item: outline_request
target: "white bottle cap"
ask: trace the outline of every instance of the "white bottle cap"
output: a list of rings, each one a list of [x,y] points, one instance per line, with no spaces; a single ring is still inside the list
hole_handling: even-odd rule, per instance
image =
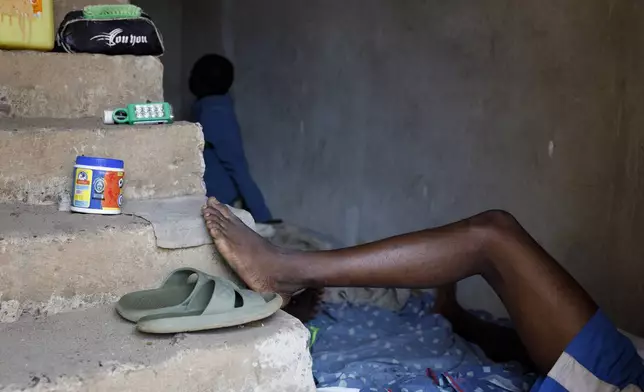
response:
[[[106,124],[110,125],[115,124],[114,117],[113,119],[114,111],[112,110],[108,110],[104,111],[104,124]]]

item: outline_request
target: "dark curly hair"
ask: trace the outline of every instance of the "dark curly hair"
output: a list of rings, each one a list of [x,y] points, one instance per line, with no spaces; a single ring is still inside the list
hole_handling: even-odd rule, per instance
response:
[[[192,93],[199,99],[212,95],[223,95],[228,93],[234,81],[234,66],[228,59],[220,55],[214,54],[209,54],[200,58],[194,65],[190,75],[189,83],[189,87]]]

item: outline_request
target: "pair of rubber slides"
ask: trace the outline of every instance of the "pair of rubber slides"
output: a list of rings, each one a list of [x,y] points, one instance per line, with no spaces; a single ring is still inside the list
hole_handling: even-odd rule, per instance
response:
[[[235,326],[263,319],[272,315],[282,307],[283,299],[277,294],[262,294],[249,290],[242,289],[229,280],[213,276],[192,268],[182,268],[173,272],[158,289],[139,291],[125,295],[117,302],[116,309],[120,316],[137,324],[137,329],[143,332],[161,334],[207,330]]]

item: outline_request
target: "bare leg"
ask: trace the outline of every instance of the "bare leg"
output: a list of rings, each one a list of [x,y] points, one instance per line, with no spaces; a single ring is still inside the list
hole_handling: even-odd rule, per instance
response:
[[[487,357],[496,362],[502,362],[516,361],[522,364],[527,371],[536,371],[535,365],[517,333],[514,329],[502,326],[482,320],[461,307],[456,298],[456,284],[447,285],[436,289],[436,298],[433,312],[443,315],[451,324],[454,332],[468,341],[478,345],[485,353]]]
[[[251,231],[224,206],[212,199],[204,212],[207,225],[218,249],[247,284],[257,291],[275,291],[289,294],[302,287],[397,287],[420,288],[436,287],[456,282],[473,275],[481,275],[492,287],[504,303],[530,356],[540,371],[547,373],[569,343],[597,311],[597,306],[586,292],[559,264],[538,245],[510,214],[499,211],[490,211],[443,227],[407,234],[360,246],[333,251],[304,253],[283,250],[275,247]]]

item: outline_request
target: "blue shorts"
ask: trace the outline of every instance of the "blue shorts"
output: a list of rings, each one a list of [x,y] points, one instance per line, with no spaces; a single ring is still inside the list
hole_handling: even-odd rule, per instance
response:
[[[644,391],[644,365],[633,344],[628,338],[621,334],[603,312],[598,311],[573,340],[545,378],[539,380],[532,388],[531,392],[558,392],[562,391],[579,392],[640,392]]]

